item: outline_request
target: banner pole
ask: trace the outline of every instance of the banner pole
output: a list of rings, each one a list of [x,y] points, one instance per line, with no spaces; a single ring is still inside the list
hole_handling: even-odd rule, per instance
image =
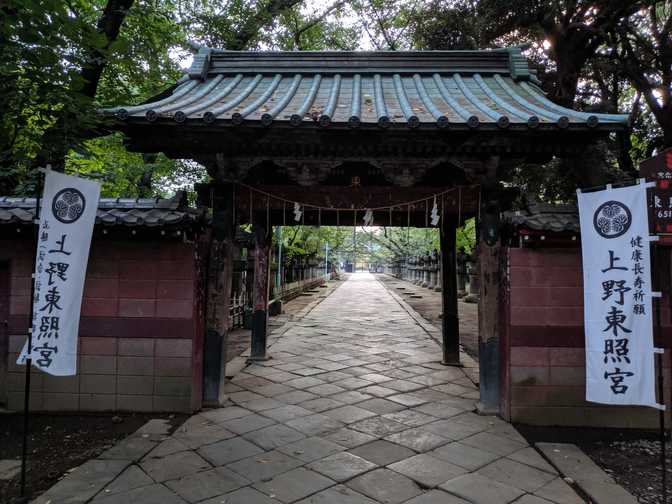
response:
[[[659,412],[659,423],[660,433],[659,431],[661,449],[660,452],[660,459],[662,474],[662,503],[667,504],[667,476],[666,463],[665,414],[664,410],[660,409]],[[658,387],[659,395],[662,399],[664,393],[663,390],[663,363],[662,354],[657,354],[657,361],[659,370],[658,375]]]
[[[662,481],[662,503],[667,504],[667,482],[665,434],[665,411],[661,409],[659,412],[659,431],[660,453],[660,459],[662,474],[661,483]],[[664,388],[664,377],[663,354],[659,352],[656,356],[658,371],[657,382],[658,394],[661,404],[665,405]],[[655,325],[657,335],[658,343],[662,348],[662,335],[660,305],[661,301],[661,297],[655,297],[655,315],[656,321]],[[653,262],[656,270],[660,269],[661,261],[660,247],[657,243],[653,245]],[[660,286],[660,280],[658,282]]]
[[[34,221],[36,242],[35,244],[33,258],[33,270],[31,282],[31,291],[29,315],[28,346],[28,354],[25,365],[26,365],[24,389],[24,414],[22,448],[21,474],[20,481],[20,495],[22,502],[26,502],[27,498],[25,494],[26,488],[26,476],[28,444],[28,436],[30,412],[30,390],[32,367],[32,345],[35,291],[36,275],[35,266],[37,258],[37,247],[39,242],[40,216],[40,208],[43,184],[43,177],[45,177],[40,168],[37,175],[36,192],[36,208]]]

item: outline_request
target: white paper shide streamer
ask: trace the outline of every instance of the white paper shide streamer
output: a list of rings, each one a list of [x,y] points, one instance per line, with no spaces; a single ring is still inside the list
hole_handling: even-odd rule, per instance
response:
[[[370,226],[373,224],[374,218],[373,212],[371,209],[367,209],[363,217],[363,225],[366,226]]]
[[[299,203],[295,202],[294,205],[293,211],[294,215],[294,219],[297,223],[298,222],[300,221],[303,213],[301,206]]]
[[[49,374],[60,376],[76,375],[78,334],[82,297],[90,246],[100,193],[100,185],[95,182],[54,172],[47,170],[42,200],[35,270],[35,285],[33,303],[32,338],[32,352],[27,341],[16,363],[25,365],[29,351],[34,366]]]
[[[664,409],[656,400],[654,353],[658,352],[653,343],[650,241],[645,183],[614,190],[608,186],[606,190],[578,194],[582,247],[584,287],[584,313],[586,360],[586,400],[603,404],[647,406]]]
[[[437,226],[439,222],[440,218],[438,210],[437,200],[435,195],[433,202],[433,205],[430,216],[431,217],[431,221],[430,221],[432,226]]]

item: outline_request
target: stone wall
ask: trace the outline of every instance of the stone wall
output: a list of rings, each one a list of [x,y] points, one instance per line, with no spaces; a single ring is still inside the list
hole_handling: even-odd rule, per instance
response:
[[[140,239],[128,240],[99,237],[94,240],[88,266],[80,327],[78,374],[72,377],[54,377],[34,369],[31,379],[31,408],[40,411],[190,411],[200,406],[200,343],[196,335],[194,291],[195,277],[193,246],[176,241],[163,240],[149,241]],[[0,261],[9,264],[10,277],[9,340],[6,390],[0,390],[0,401],[12,410],[22,410],[25,367],[14,364],[25,339],[28,327],[32,258],[32,243],[28,240],[14,240],[11,247],[0,246]]]
[[[504,412],[512,421],[531,424],[608,427],[657,427],[658,412],[650,408],[634,407],[613,407],[585,402],[585,361],[581,256],[580,249],[539,249],[509,248],[508,253],[508,286],[503,328],[507,364],[504,375],[509,377],[504,384]],[[671,327],[668,299],[664,299],[661,305],[661,318],[666,334]],[[666,372],[665,398],[669,399],[670,354],[664,356]]]

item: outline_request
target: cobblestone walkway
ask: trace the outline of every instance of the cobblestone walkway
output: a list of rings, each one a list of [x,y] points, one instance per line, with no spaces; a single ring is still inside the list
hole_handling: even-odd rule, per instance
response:
[[[203,502],[209,504],[373,504],[377,503],[440,504],[575,504],[583,502],[512,426],[494,417],[477,416],[473,411],[477,390],[461,369],[441,366],[439,347],[371,274],[356,274],[309,313],[288,325],[271,341],[271,360],[246,367],[229,385],[231,405],[192,416],[179,430],[133,464],[94,498],[96,504],[170,504]]]

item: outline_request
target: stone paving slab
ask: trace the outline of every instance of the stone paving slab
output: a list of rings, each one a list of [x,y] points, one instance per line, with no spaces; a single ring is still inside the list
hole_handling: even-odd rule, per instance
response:
[[[0,480],[11,480],[20,472],[21,468],[21,461],[12,459],[2,459],[0,462]]]
[[[439,459],[427,454],[421,454],[402,460],[387,467],[410,478],[425,488],[431,488],[468,472],[466,470],[456,465]]]
[[[126,492],[138,488],[154,484],[154,482],[140,467],[133,465],[124,470],[122,473],[107,486],[102,490],[102,495],[111,495],[122,492]]]
[[[342,452],[326,457],[311,464],[307,467],[338,482],[343,482],[368,471],[377,468],[376,464],[348,452]]]
[[[95,459],[86,462],[73,470],[63,479],[54,485],[46,492],[33,501],[34,504],[49,504],[62,503],[73,504],[86,503],[97,494],[130,464],[130,461],[110,460],[99,460]]]
[[[334,481],[326,477],[311,470],[301,467],[280,475],[267,482],[256,483],[255,488],[265,494],[286,503],[294,502],[307,496],[318,492],[334,485]]]
[[[157,482],[161,482],[182,477],[208,469],[212,467],[207,461],[194,452],[189,451],[172,454],[160,459],[149,459],[142,462],[141,467],[151,478]]]
[[[514,501],[526,492],[508,485],[498,482],[492,480],[479,474],[471,473],[453,479],[441,485],[440,488],[451,494],[455,495],[468,501],[474,504],[507,504]]]
[[[225,385],[228,400],[225,406],[193,415],[168,438],[164,425],[156,422],[106,453],[107,460],[89,461],[47,492],[52,504],[68,503],[139,504],[488,504],[578,504],[583,502],[555,471],[509,424],[497,418],[474,414],[477,390],[464,368],[447,368],[440,363],[441,351],[426,325],[399,303],[371,274],[356,274],[319,303],[307,307],[269,335],[270,360],[246,365]]]
[[[440,490],[430,490],[430,491],[420,496],[414,498],[406,502],[405,504],[470,504],[469,502]]]
[[[165,482],[165,485],[179,495],[185,500],[191,503],[198,502],[239,488],[248,485],[250,482],[246,478],[223,467],[219,467],[214,469],[201,472],[184,477],[179,479]]]
[[[637,499],[614,481],[609,475],[600,468],[579,448],[572,444],[548,443],[537,443],[536,445],[550,462],[565,476],[572,478],[581,489],[597,504],[608,504],[617,502],[621,504],[637,504]]]
[[[96,504],[127,504],[131,503],[136,504],[186,504],[187,501],[184,500],[165,486],[160,484],[154,484],[154,485],[138,488],[129,491],[107,496],[100,495],[92,501]],[[68,502],[71,501],[54,501],[52,504]]]
[[[399,504],[414,497],[423,493],[422,490],[413,480],[393,471],[386,469],[378,469],[355,478],[347,483],[349,487],[379,502],[393,504]]]
[[[376,504],[376,502],[365,496],[347,487],[340,485],[338,485],[318,493],[304,500],[302,500],[297,504]]]

